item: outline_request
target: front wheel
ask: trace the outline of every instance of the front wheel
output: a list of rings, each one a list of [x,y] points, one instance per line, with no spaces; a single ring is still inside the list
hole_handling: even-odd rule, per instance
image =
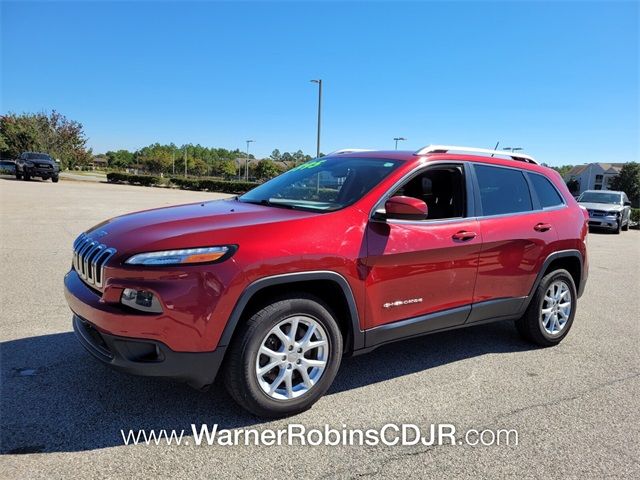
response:
[[[21,180],[22,178],[22,174],[21,174],[17,172],[16,171],[15,176],[17,180]]]
[[[57,183],[59,181],[59,177],[58,176],[54,176],[51,178],[53,183]]]
[[[526,339],[541,346],[552,346],[560,343],[568,333],[572,325],[576,309],[576,301],[577,297],[576,288],[572,276],[565,269],[560,269],[547,274],[541,281],[524,315],[516,321],[517,330]]]
[[[339,368],[343,349],[341,332],[329,307],[316,297],[301,293],[296,295],[290,295],[266,306],[255,313],[240,328],[230,346],[224,372],[226,388],[237,403],[250,412],[261,417],[275,418],[296,414],[308,409],[325,393],[332,383]]]
[[[30,176],[28,172],[26,171],[24,171],[22,177],[23,175],[23,179],[24,181],[28,181],[30,180]]]

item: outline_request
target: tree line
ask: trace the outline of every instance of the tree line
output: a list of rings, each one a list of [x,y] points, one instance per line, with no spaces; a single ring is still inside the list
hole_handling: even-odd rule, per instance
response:
[[[0,159],[15,159],[24,151],[44,152],[59,160],[63,169],[72,169],[90,165],[94,158],[92,150],[87,147],[87,138],[81,123],[68,118],[56,111],[49,112],[0,115]],[[242,178],[244,173],[246,154],[237,149],[233,150],[189,144],[182,145],[154,143],[135,151],[124,150],[110,151],[97,157],[105,158],[109,169],[168,175],[184,175],[185,171],[191,176],[213,176],[227,179]],[[280,152],[277,148],[267,159],[256,160],[253,155],[249,155],[249,177],[261,180],[270,178],[313,158],[299,150],[295,152]],[[625,191],[636,206],[640,201],[640,164],[631,162],[624,165],[620,174],[612,180],[612,189]],[[571,164],[553,168],[563,175],[571,169]]]
[[[10,113],[0,116],[0,159],[16,159],[23,151],[30,151],[47,153],[61,162],[61,169],[72,169],[85,167],[93,164],[94,158],[92,150],[87,147],[87,138],[81,123],[70,119],[53,110],[51,113]],[[186,162],[186,173],[191,176],[215,176],[230,179],[244,174],[244,164],[247,154],[238,149],[233,150],[190,144],[179,145],[154,143],[135,151],[121,149],[94,156],[106,160],[107,167],[112,170],[127,170],[154,174],[173,175],[184,175]],[[256,160],[254,155],[249,155],[249,176],[258,179],[267,179],[313,158],[299,150],[295,152],[280,152],[277,148],[267,159]]]

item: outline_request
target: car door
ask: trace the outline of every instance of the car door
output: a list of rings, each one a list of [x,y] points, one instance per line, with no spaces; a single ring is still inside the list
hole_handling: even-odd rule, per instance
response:
[[[471,191],[472,186],[465,162],[448,163],[444,165],[431,165],[413,174],[386,197],[394,195],[414,196],[424,200],[437,218],[428,217],[423,220],[371,220],[366,231],[367,256],[364,261],[366,268],[366,303],[365,322],[368,329],[401,323],[405,319],[414,325],[407,330],[398,329],[398,337],[444,328],[464,323],[470,309],[476,277],[477,263],[482,241],[474,214],[474,198]],[[409,192],[409,188],[417,182],[425,184],[425,178],[430,179],[431,191]],[[450,193],[445,185],[450,181],[452,185]],[[447,179],[446,171],[459,173],[451,173],[451,179]]]
[[[534,184],[522,169],[493,165],[475,164],[473,168],[480,214],[478,221],[483,243],[479,258],[478,272],[473,301],[473,308],[467,323],[516,314],[525,298],[529,293],[541,266],[558,237],[559,209],[566,205],[553,186],[548,185],[560,199],[560,207],[543,209],[533,189]],[[542,176],[535,179],[535,183],[550,182]]]

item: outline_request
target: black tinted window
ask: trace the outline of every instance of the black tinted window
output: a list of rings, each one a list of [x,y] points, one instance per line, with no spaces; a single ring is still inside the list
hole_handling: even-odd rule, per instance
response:
[[[560,195],[547,178],[537,174],[528,174],[542,207],[545,208],[561,205],[564,203],[562,198]]]
[[[522,212],[532,210],[532,203],[528,185],[522,172],[512,169],[477,165],[475,169],[479,185],[483,216]]]

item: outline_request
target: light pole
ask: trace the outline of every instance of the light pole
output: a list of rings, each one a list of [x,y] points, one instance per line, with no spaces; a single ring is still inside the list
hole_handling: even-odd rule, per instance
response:
[[[403,137],[394,137],[395,145],[395,150],[399,149],[398,148],[398,141],[404,141],[407,139]]]
[[[185,169],[184,173],[185,179],[187,176],[187,150],[188,148],[185,144],[184,157],[184,165]]]
[[[245,172],[245,181],[248,181],[248,173],[249,153],[249,145],[255,141],[253,140],[246,140],[247,147],[246,148],[246,153]]]
[[[322,94],[322,79],[315,79],[310,82],[318,84],[318,100],[317,123],[317,147],[316,158],[320,156],[320,149],[321,127],[321,116]]]

